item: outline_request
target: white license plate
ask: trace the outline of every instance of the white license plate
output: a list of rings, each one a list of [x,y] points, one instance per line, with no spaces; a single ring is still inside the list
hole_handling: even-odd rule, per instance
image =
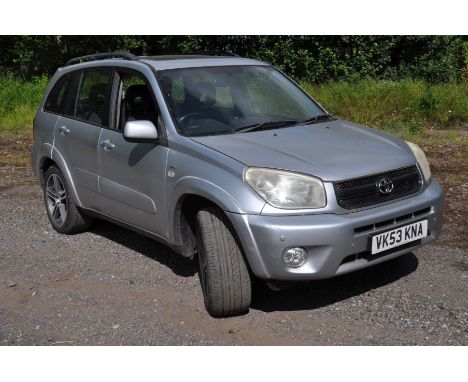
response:
[[[372,245],[371,254],[376,254],[405,244],[422,238],[427,236],[428,226],[428,220],[424,220],[385,232],[372,237]]]

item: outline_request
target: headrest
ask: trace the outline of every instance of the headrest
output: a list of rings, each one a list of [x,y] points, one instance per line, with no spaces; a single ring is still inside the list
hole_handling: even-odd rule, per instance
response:
[[[88,99],[89,108],[93,110],[102,110],[104,107],[105,103],[105,99],[108,85],[104,83],[101,83],[97,84],[93,84],[90,89]]]
[[[198,83],[193,83],[187,84],[186,92],[197,101],[205,105],[213,106],[216,102],[216,89],[214,85],[208,82],[200,82]]]
[[[154,105],[152,101],[150,92],[147,86],[143,84],[136,84],[138,85],[133,85],[128,88],[126,93],[125,98],[127,104],[131,110],[150,109],[154,109]]]
[[[199,84],[199,91],[201,95],[200,99],[204,104],[213,105],[216,103],[216,89],[214,85],[210,83],[206,82]]]

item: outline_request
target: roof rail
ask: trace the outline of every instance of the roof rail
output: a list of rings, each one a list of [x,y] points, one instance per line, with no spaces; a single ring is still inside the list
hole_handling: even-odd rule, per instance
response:
[[[67,66],[79,63],[84,60],[95,60],[109,58],[118,58],[122,59],[135,61],[140,59],[138,57],[130,53],[126,52],[111,52],[107,53],[102,53],[92,54],[74,58],[66,62],[65,66]]]
[[[235,53],[230,51],[214,50],[212,51],[200,51],[192,53],[189,54],[200,55],[207,55],[222,56],[226,56],[241,57]]]

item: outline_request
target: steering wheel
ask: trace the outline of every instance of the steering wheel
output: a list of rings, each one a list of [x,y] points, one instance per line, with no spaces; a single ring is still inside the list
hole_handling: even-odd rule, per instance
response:
[[[196,116],[202,116],[204,115],[200,112],[191,112],[186,114],[185,114],[177,118],[177,122],[182,123],[188,119],[193,117]]]

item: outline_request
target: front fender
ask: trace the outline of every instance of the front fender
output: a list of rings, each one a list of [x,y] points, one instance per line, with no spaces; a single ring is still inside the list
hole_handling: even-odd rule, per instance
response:
[[[244,249],[250,266],[255,274],[266,275],[267,271],[262,259],[258,254],[255,242],[249,239],[251,235],[250,229],[246,222],[247,214],[232,195],[227,191],[213,183],[207,180],[191,176],[187,176],[180,179],[176,184],[172,198],[173,202],[170,211],[174,211],[171,215],[171,221],[169,226],[172,230],[169,234],[172,239],[176,238],[175,232],[177,228],[177,215],[180,210],[180,202],[186,194],[190,194],[199,196],[209,200],[224,211],[236,231]]]
[[[237,213],[244,213],[242,208],[231,194],[230,194],[225,190],[217,185],[205,179],[192,176],[185,176],[177,181],[172,194],[172,200],[178,200],[185,194],[194,194],[205,198],[211,201],[225,211]]]
[[[220,187],[207,180],[192,176],[186,176],[179,179],[171,192],[171,196],[168,200],[168,209],[169,213],[168,218],[169,222],[168,227],[168,236],[172,242],[178,241],[176,231],[179,224],[178,218],[179,218],[181,203],[183,199],[186,195],[194,195],[202,197],[210,201],[225,211],[230,211],[236,213],[243,213],[242,209],[232,195]]]

